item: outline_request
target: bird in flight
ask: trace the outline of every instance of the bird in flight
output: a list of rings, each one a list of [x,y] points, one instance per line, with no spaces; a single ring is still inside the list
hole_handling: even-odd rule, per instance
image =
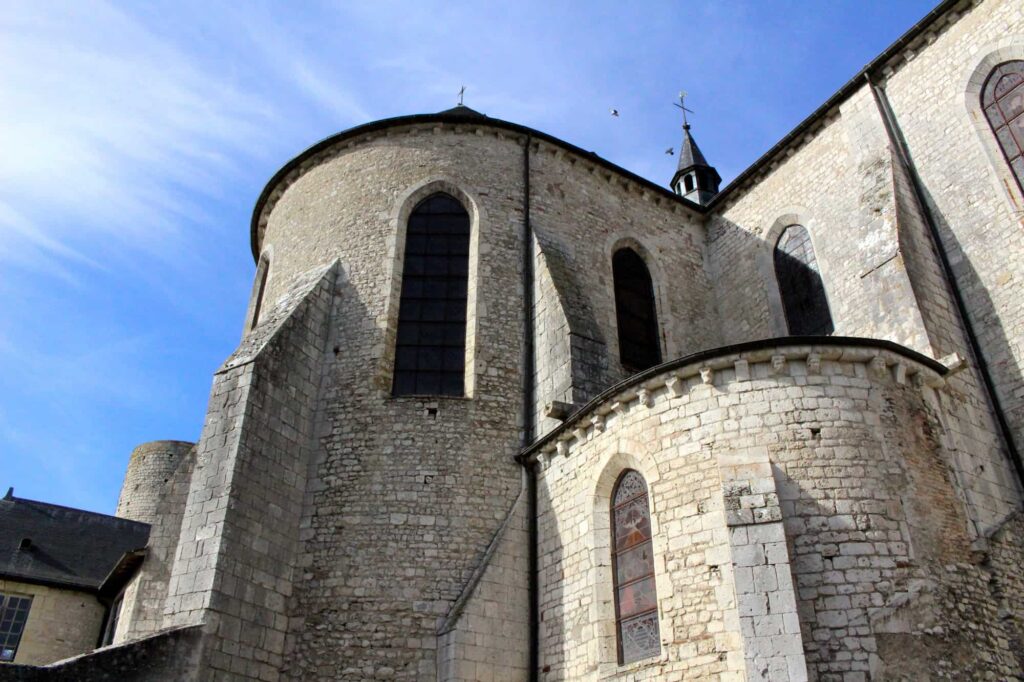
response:
[[[610,113],[612,117],[619,117],[619,111],[614,108],[610,108]]]
[[[672,147],[670,147],[665,150],[665,154],[670,155],[674,155],[674,148]]]

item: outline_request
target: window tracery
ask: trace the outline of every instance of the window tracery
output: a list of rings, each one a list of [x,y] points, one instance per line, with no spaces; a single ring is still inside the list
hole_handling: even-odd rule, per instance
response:
[[[1024,60],[1016,60],[1003,63],[995,67],[989,76],[982,91],[981,102],[984,112],[1006,161],[1019,187],[1024,191]]]
[[[660,654],[660,641],[648,490],[643,478],[636,470],[627,470],[621,476],[613,491],[612,502],[612,557],[619,655],[619,664],[626,664]]]

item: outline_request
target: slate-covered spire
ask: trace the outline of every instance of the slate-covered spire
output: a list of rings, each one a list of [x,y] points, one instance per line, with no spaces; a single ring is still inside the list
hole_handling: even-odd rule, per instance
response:
[[[705,206],[718,192],[721,179],[716,169],[708,164],[689,131],[691,127],[687,122],[683,124],[683,138],[679,152],[679,161],[676,172],[671,181],[671,187],[677,194]]]

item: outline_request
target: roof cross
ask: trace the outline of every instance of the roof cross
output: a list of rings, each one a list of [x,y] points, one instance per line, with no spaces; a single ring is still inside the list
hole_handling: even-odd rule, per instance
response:
[[[466,90],[466,86],[462,85],[459,92],[459,97],[458,104],[459,106],[463,106],[463,104],[464,94]]]
[[[689,127],[688,121],[686,116],[687,112],[694,113],[693,111],[685,106],[685,98],[687,97],[687,93],[684,89],[679,92],[679,102],[672,104],[682,110],[683,114],[684,123],[684,127]]]

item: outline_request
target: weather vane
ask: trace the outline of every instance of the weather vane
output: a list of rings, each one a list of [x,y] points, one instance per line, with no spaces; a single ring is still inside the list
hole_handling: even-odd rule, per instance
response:
[[[687,93],[684,89],[679,92],[679,103],[673,103],[675,106],[681,109],[683,113],[684,123],[684,128],[689,126],[686,116],[687,112],[694,113],[692,110],[688,109],[685,105],[685,98],[687,97]]]
[[[459,106],[463,106],[463,104],[464,94],[466,90],[466,86],[462,85],[459,92],[459,97],[458,104]]]

